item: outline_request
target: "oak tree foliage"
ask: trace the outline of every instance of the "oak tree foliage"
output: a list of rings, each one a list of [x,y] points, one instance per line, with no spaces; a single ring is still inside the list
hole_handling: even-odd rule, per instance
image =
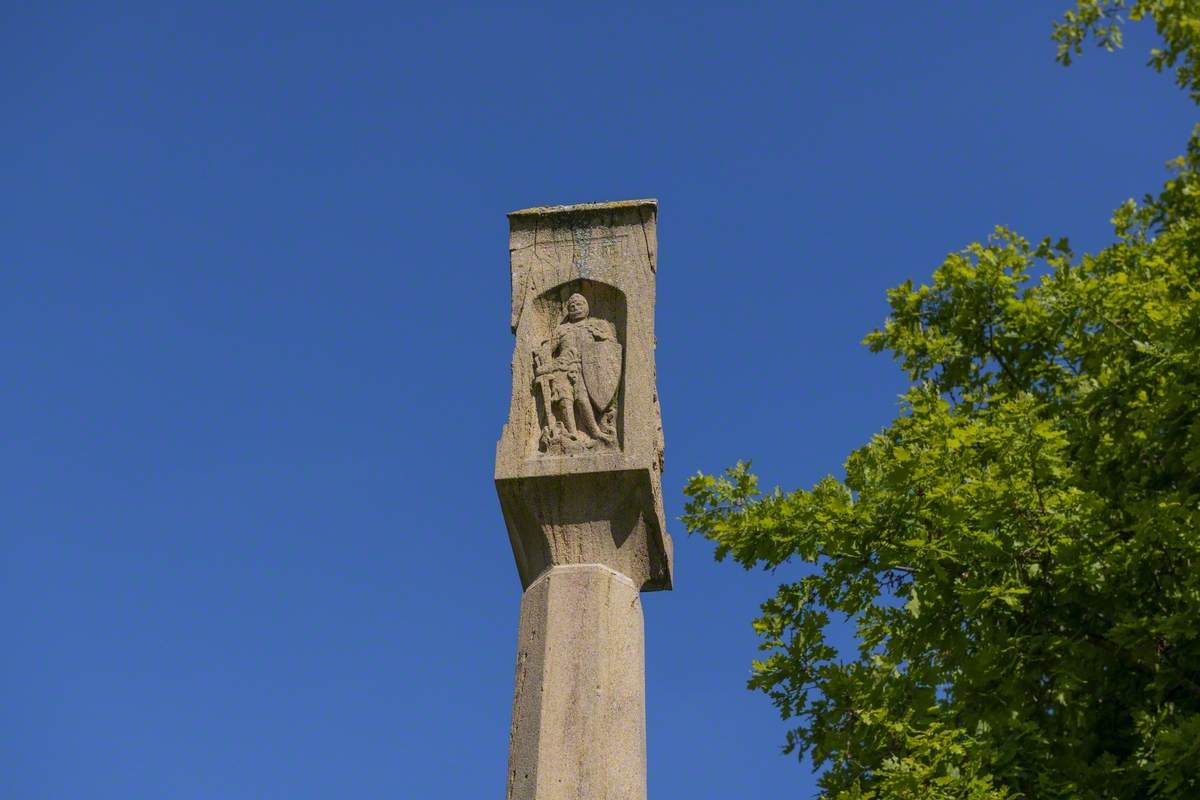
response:
[[[698,474],[687,485],[686,525],[715,542],[717,558],[768,569],[799,561],[806,576],[780,586],[754,623],[765,655],[753,664],[750,687],[767,694],[791,727],[784,747],[823,768],[820,786],[830,800],[1114,798],[1200,798],[1200,136],[1194,135],[1159,194],[1120,206],[1112,218],[1114,241],[1098,254],[1075,256],[1064,241],[1031,242],[1004,228],[944,260],[926,285],[903,284],[889,291],[890,317],[865,340],[873,351],[890,352],[912,381],[897,419],[848,458],[842,480],[829,476],[809,490],[763,492],[746,462],[718,476]],[[1054,29],[1060,62],[1069,63],[1089,40],[1113,49],[1125,20],[1152,20],[1164,42],[1150,60],[1200,102],[1200,3],[1195,0],[1080,0]],[[847,618],[856,626],[857,651],[846,657],[828,641],[828,625]]]

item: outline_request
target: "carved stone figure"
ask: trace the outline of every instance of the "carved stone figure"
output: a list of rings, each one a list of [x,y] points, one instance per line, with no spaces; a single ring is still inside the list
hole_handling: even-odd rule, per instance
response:
[[[599,449],[617,449],[615,401],[621,377],[622,349],[612,322],[589,317],[589,305],[583,295],[575,292],[566,302],[566,318],[533,353],[535,386],[540,395],[546,423],[541,432],[539,447],[543,453],[560,455]]]

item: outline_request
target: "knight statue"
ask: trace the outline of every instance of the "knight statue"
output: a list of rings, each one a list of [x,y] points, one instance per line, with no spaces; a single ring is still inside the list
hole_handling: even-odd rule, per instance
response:
[[[541,397],[545,421],[539,442],[539,449],[545,454],[565,455],[579,452],[617,448],[616,417],[616,398],[621,376],[622,350],[613,324],[606,320],[589,317],[589,304],[582,294],[574,293],[567,300],[565,318],[533,353],[534,380]]]

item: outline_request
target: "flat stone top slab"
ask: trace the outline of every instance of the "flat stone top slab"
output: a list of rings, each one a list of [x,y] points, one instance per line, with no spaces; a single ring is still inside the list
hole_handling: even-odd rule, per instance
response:
[[[657,207],[657,199],[639,199],[631,200],[586,203],[565,205],[531,207],[510,212],[507,217],[548,215],[598,211],[613,209],[644,207]]]

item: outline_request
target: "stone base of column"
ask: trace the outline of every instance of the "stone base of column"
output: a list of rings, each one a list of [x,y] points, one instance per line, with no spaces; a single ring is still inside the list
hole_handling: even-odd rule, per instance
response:
[[[631,579],[601,564],[577,564],[550,567],[526,589],[521,602],[516,678],[509,757],[507,800],[646,800],[644,629],[638,589]]]

